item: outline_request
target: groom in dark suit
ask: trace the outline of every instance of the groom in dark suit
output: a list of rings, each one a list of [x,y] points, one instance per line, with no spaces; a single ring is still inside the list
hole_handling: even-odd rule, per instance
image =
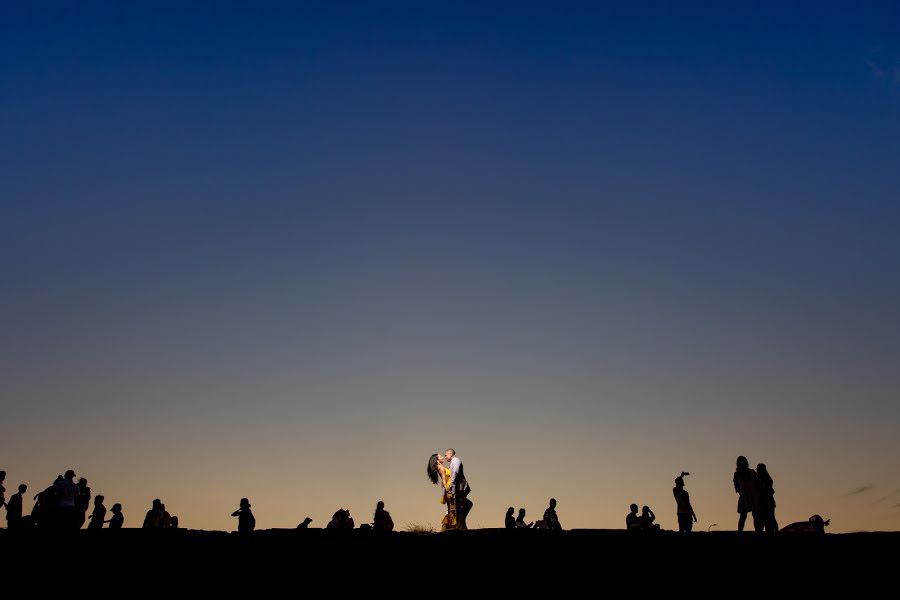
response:
[[[457,528],[462,530],[467,529],[466,520],[468,514],[471,510],[473,504],[468,498],[471,489],[465,476],[462,460],[456,455],[455,450],[451,448],[446,450],[445,455],[445,459],[450,463],[450,493],[453,494],[457,517]]]

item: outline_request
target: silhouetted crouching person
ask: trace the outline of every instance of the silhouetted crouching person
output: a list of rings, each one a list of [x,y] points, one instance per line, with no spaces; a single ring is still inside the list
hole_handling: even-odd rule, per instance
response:
[[[247,498],[242,498],[240,501],[240,505],[239,509],[232,513],[232,516],[238,517],[238,532],[243,533],[248,533],[254,531],[256,522],[255,518],[251,510],[251,506]]]
[[[94,501],[94,508],[89,518],[90,522],[88,526],[88,530],[98,530],[102,529],[107,510],[103,504],[105,497],[102,495],[98,495]]]
[[[679,527],[679,532],[691,532],[693,523],[698,521],[690,502],[689,494],[684,486],[684,477],[690,473],[682,472],[681,476],[675,478],[675,486],[672,491],[676,501],[677,511],[677,516]]]
[[[380,500],[377,504],[372,527],[374,531],[389,532],[394,530],[394,523],[389,512],[384,509],[384,502]]]
[[[759,509],[763,527],[766,532],[777,532],[779,528],[775,515],[775,511],[776,503],[774,497],[774,484],[765,464],[760,463],[757,467],[757,474],[760,486],[759,501]]]
[[[626,530],[631,531],[641,531],[641,519],[638,513],[639,509],[637,504],[630,504],[630,511],[626,517]]]
[[[516,528],[516,520],[513,515],[515,510],[514,507],[509,507],[506,513],[504,523],[504,528],[508,530]]]
[[[642,531],[660,531],[660,526],[654,522],[655,520],[655,513],[646,505],[642,507],[642,513],[640,518],[641,528]]]
[[[23,515],[23,503],[24,495],[27,490],[27,484],[19,484],[17,493],[11,496],[6,504],[7,512],[6,516],[8,529],[13,530],[22,528],[24,526]]]
[[[313,521],[310,517],[306,517],[302,523],[298,524],[297,529],[305,530],[309,528],[309,524]]]
[[[525,520],[526,511],[524,508],[520,508],[515,523],[516,529],[526,529],[531,528],[535,523],[526,523]]]
[[[111,511],[113,516],[109,521],[109,529],[122,529],[124,522],[124,516],[122,512],[122,505],[119,503],[117,503],[112,506]]]
[[[755,531],[759,532],[763,531],[763,521],[760,514],[759,497],[760,488],[758,474],[749,467],[748,458],[739,455],[736,462],[736,468],[733,478],[735,492],[739,494],[737,510],[739,514],[738,529],[739,533],[744,530],[747,514],[752,513]]]

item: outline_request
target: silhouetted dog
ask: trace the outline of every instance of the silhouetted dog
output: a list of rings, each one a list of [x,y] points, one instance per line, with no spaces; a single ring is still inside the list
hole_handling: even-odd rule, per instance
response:
[[[799,533],[804,533],[825,534],[825,527],[830,526],[830,519],[825,520],[819,515],[817,514],[810,517],[808,521],[804,522],[796,522],[788,525],[781,529],[782,532]]]

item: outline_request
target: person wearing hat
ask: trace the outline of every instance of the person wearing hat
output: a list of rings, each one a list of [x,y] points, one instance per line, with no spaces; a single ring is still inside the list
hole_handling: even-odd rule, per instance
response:
[[[247,498],[242,498],[240,502],[240,508],[231,514],[238,517],[238,531],[242,533],[247,533],[252,532],[255,528],[255,518],[251,510],[250,511],[251,506]]]

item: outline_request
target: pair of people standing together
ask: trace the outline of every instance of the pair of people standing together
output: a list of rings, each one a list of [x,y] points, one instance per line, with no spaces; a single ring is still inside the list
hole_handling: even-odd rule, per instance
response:
[[[441,487],[441,503],[447,505],[447,512],[442,521],[442,531],[453,529],[467,530],[466,519],[473,506],[472,500],[467,499],[471,489],[465,476],[463,464],[453,448],[449,448],[442,454],[437,452],[431,456],[428,463],[427,472],[428,477],[431,482]]]

